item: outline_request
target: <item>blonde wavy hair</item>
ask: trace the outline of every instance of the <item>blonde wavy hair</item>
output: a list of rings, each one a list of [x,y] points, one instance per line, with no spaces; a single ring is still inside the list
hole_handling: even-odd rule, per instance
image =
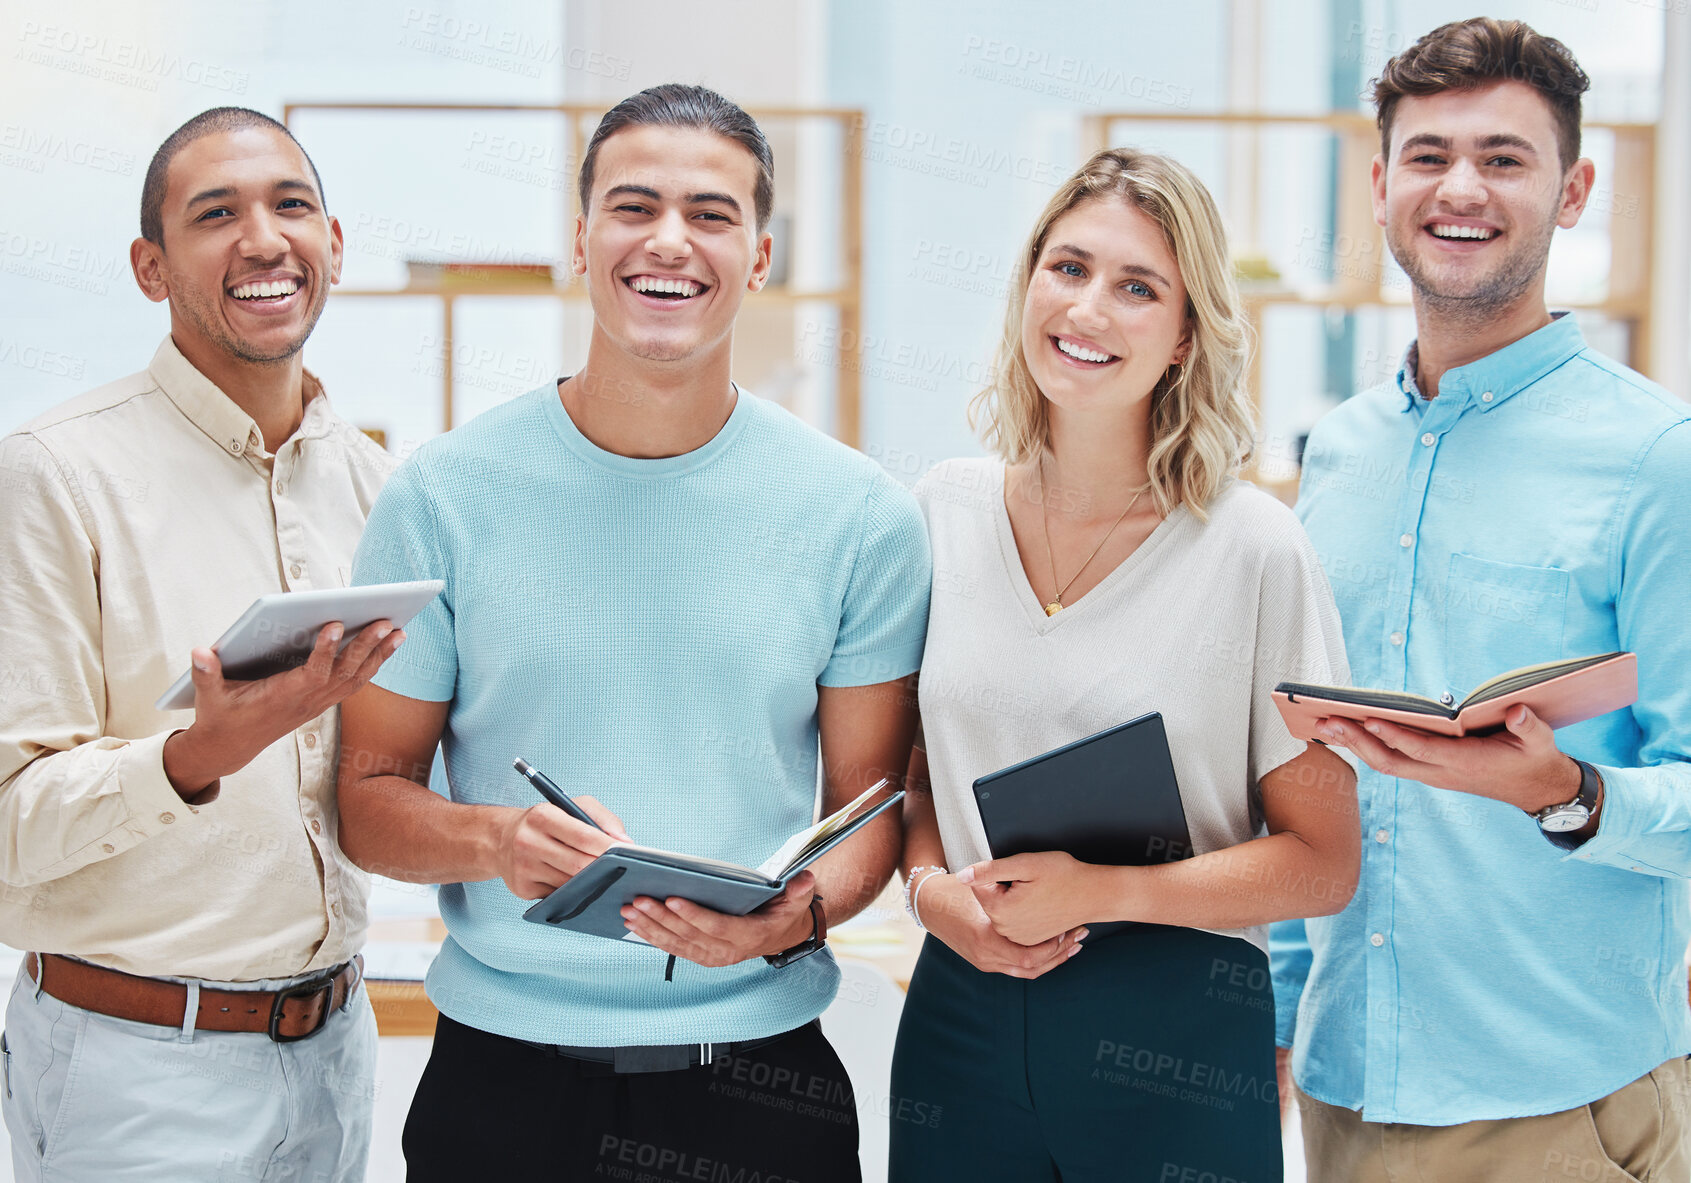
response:
[[[1150,494],[1159,514],[1166,517],[1180,503],[1201,520],[1207,519],[1207,506],[1249,458],[1255,420],[1244,384],[1252,340],[1234,277],[1221,218],[1206,187],[1187,167],[1164,155],[1119,148],[1098,152],[1061,186],[1042,212],[1018,261],[990,383],[971,400],[969,422],[1008,464],[1032,461],[1050,446],[1049,405],[1030,374],[1022,346],[1023,310],[1028,285],[1055,222],[1086,202],[1116,198],[1145,213],[1161,227],[1187,290],[1186,319],[1192,342],[1185,364],[1173,366],[1156,382],[1151,399]]]

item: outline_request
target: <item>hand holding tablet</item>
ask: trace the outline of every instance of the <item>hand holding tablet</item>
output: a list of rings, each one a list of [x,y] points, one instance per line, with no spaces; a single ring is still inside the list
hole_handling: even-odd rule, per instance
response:
[[[213,647],[194,649],[191,668],[158,702],[159,709],[194,709],[193,725],[170,736],[164,747],[164,769],[174,787],[187,800],[214,789],[221,777],[242,768],[270,744],[322,714],[365,685],[405,638],[395,625],[407,622],[444,586],[439,580],[419,583],[279,594],[261,597]]]

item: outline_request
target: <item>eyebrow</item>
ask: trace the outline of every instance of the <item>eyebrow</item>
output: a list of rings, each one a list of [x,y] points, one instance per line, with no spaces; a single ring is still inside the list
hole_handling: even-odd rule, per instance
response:
[[[1126,264],[1121,269],[1121,273],[1125,275],[1152,280],[1165,288],[1172,289],[1172,283],[1159,272],[1150,267],[1138,264]],[[1069,255],[1083,262],[1090,263],[1094,261],[1094,255],[1083,248],[1070,244],[1057,244],[1049,247],[1050,253]]]
[[[708,203],[725,205],[738,213],[743,212],[740,203],[730,195],[718,192],[697,192],[684,195],[684,203],[689,205]],[[658,191],[648,186],[624,184],[611,187],[606,193],[605,200],[608,202],[619,196],[625,195],[642,197],[654,201],[663,201],[663,195]]]
[[[237,195],[237,189],[232,186],[223,186],[201,191],[193,196],[187,203],[187,208],[191,209],[205,201],[221,201]],[[315,186],[301,179],[289,179],[276,181],[271,189],[285,191],[302,191],[315,198],[317,194]]]
[[[1537,149],[1533,143],[1521,136],[1510,133],[1491,133],[1476,140],[1476,148],[1481,151],[1490,151],[1500,149],[1509,149],[1522,154],[1537,156]],[[1423,133],[1407,138],[1400,150],[1400,154],[1407,154],[1412,151],[1424,148],[1432,148],[1449,153],[1452,149],[1453,142],[1449,137],[1428,133]]]

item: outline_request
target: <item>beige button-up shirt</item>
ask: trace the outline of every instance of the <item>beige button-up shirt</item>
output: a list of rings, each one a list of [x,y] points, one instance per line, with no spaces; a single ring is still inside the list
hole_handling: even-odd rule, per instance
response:
[[[0,441],[0,943],[67,954],[132,973],[234,981],[292,976],[347,960],[363,943],[368,880],[338,849],[335,792],[338,708],[273,744],[245,768],[223,779],[216,799],[193,807],[177,796],[162,768],[163,741],[192,721],[192,710],[161,712],[152,704],[188,665],[191,647],[210,644],[262,593],[345,586],[367,513],[396,461],[336,414],[308,372],[303,423],[275,454],[268,453],[254,421],[187,361],[167,337],[147,370],[69,401]]]

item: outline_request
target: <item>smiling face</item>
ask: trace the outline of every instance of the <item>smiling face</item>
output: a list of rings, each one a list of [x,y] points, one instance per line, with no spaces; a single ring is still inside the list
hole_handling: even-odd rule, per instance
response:
[[[1186,289],[1177,263],[1160,226],[1144,212],[1120,199],[1102,198],[1083,203],[1054,221],[1031,271],[1023,302],[1021,346],[1030,373],[1041,393],[1056,406],[1071,410],[1125,406],[1144,401],[1171,364],[1184,359],[1189,348]]]
[[[1392,252],[1422,300],[1484,316],[1529,298],[1541,302],[1544,274],[1554,228],[1576,224],[1591,186],[1591,163],[1583,159],[1565,171],[1559,163],[1556,129],[1549,105],[1539,93],[1523,82],[1505,81],[1482,87],[1400,99],[1393,117],[1390,156],[1376,158],[1373,170],[1374,211]]]
[[[173,338],[186,357],[204,371],[219,355],[237,362],[266,365],[286,363],[299,352],[322,312],[331,285],[338,281],[343,246],[339,223],[327,216],[303,153],[286,135],[269,128],[250,127],[205,136],[184,147],[169,164],[167,191],[162,208],[163,245],[138,240],[133,250],[137,277],[149,298],[170,300]]]
[[[594,336],[633,358],[662,363],[689,361],[731,346],[733,323],[746,292],[759,290],[769,275],[771,235],[757,231],[753,200],[759,168],[754,157],[735,141],[703,129],[645,125],[621,130],[604,141],[596,163],[591,203],[575,227],[574,269],[586,279],[595,317]]]

